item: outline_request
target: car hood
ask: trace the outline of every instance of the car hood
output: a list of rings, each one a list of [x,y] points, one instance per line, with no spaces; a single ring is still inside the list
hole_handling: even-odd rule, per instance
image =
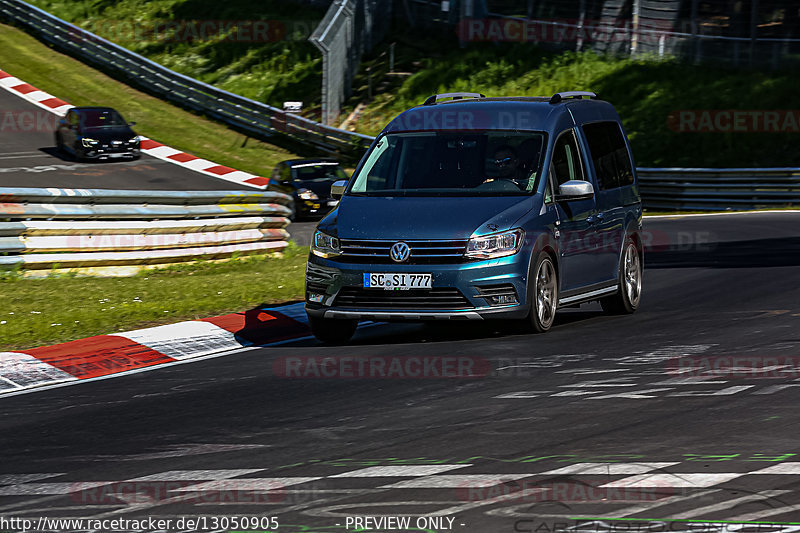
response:
[[[344,197],[335,211],[320,224],[320,229],[325,231],[327,226],[335,226],[339,237],[347,239],[466,239],[475,234],[480,235],[510,229],[517,220],[536,205],[533,196],[481,197],[362,197],[349,195]]]
[[[101,128],[88,128],[83,132],[82,136],[98,140],[103,143],[106,143],[115,140],[124,141],[128,141],[136,135],[129,127],[124,127],[114,128],[105,127]]]

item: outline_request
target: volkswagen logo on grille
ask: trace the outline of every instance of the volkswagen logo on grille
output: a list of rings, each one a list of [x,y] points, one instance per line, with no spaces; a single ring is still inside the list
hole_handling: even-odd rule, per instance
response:
[[[392,260],[399,263],[404,262],[409,259],[410,253],[410,249],[408,245],[404,242],[396,242],[390,249],[390,256]]]

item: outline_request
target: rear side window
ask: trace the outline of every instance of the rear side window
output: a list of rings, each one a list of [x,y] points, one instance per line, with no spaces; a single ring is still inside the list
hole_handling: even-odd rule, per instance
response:
[[[583,130],[587,139],[599,186],[601,190],[606,190],[633,184],[633,174],[630,159],[624,137],[618,123],[611,121],[583,125]]]

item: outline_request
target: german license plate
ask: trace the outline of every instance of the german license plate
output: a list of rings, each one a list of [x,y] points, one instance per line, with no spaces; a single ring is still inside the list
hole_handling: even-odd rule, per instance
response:
[[[363,284],[364,288],[371,288],[389,290],[428,289],[432,289],[432,274],[428,273],[364,273]]]
[[[109,152],[108,157],[113,158],[123,158],[127,156],[127,154],[123,153],[110,153]]]

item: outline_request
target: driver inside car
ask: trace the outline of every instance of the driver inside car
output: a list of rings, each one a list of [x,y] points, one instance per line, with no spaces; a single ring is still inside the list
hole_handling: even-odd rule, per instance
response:
[[[494,168],[492,173],[494,176],[483,181],[483,183],[490,183],[499,180],[509,180],[519,187],[524,180],[523,174],[524,170],[521,165],[516,150],[512,147],[508,145],[502,145],[495,149],[494,155],[494,159],[489,161],[493,163]]]

